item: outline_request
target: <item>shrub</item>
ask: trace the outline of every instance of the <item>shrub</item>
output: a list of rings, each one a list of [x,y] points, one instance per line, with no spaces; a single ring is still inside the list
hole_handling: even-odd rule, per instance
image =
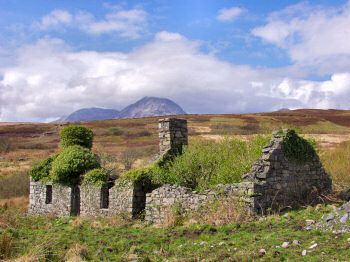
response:
[[[138,149],[133,148],[129,148],[121,154],[120,159],[121,162],[124,166],[124,170],[127,171],[131,169],[133,164],[137,160],[139,156],[139,152]]]
[[[106,170],[102,169],[94,169],[89,171],[84,175],[83,184],[85,185],[89,184],[98,185],[102,185],[106,183],[108,178],[108,173]]]
[[[28,172],[21,171],[3,178],[0,178],[0,199],[6,199],[15,197],[19,197],[23,196],[27,197],[29,194],[29,176]]]
[[[269,137],[265,136],[257,136],[249,142],[244,141],[233,138],[226,138],[218,142],[210,140],[197,140],[191,145],[184,149],[183,154],[176,157],[171,161],[165,164],[152,178],[154,183],[164,184],[165,183],[176,184],[198,190],[211,188],[219,184],[227,184],[240,182],[243,175],[250,171],[251,166],[258,158],[262,156],[262,148],[269,142]]]
[[[49,178],[49,174],[52,167],[52,162],[57,158],[59,154],[57,153],[52,156],[49,157],[44,160],[38,165],[34,166],[30,171],[30,176],[36,181]]]
[[[11,145],[8,139],[5,139],[1,138],[0,141],[0,153],[8,153],[6,152],[10,151]]]
[[[123,130],[122,128],[116,127],[111,127],[107,129],[107,133],[110,135],[118,135],[116,136],[122,135],[124,131]]]
[[[92,130],[88,128],[81,126],[68,126],[64,128],[63,128],[60,135],[61,137],[61,143],[62,149],[64,149],[70,146],[77,145],[90,149],[92,148],[93,134]]]
[[[81,146],[75,145],[64,149],[59,155],[52,163],[52,169],[50,174],[51,178],[55,181],[66,183],[75,183],[79,182],[79,177],[87,171],[95,168],[99,168],[100,166],[98,159],[90,150]]]
[[[307,140],[303,138],[298,136],[296,132],[291,129],[286,132],[288,133],[284,135],[283,146],[283,150],[285,155],[288,159],[297,161],[298,162],[302,163],[310,161],[316,156],[316,152],[314,148]]]

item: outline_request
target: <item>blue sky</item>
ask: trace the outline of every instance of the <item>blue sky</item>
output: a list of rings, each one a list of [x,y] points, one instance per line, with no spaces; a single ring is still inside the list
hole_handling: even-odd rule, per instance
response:
[[[120,109],[144,96],[168,97],[182,106],[188,113],[238,113],[272,111],[283,107],[296,108],[350,108],[350,1],[248,1],[210,0],[88,1],[31,1],[25,5],[19,0],[0,0],[0,121],[49,121],[83,107],[100,107]]]

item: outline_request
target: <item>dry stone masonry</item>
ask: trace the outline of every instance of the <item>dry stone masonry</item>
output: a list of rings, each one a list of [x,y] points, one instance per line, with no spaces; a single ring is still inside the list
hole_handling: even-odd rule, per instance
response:
[[[284,155],[283,146],[284,136],[278,133],[274,133],[272,140],[263,150],[263,156],[255,162],[250,172],[243,177],[243,182],[225,186],[219,185],[214,189],[199,193],[176,185],[164,185],[148,193],[143,186],[119,181],[118,179],[103,186],[77,186],[71,187],[58,184],[30,181],[30,198],[29,213],[36,215],[48,213],[60,216],[80,215],[84,216],[105,217],[115,214],[124,213],[135,216],[145,211],[145,220],[154,223],[162,222],[171,208],[175,205],[185,213],[196,211],[204,205],[215,199],[224,201],[225,197],[233,197],[245,201],[248,210],[253,213],[264,214],[270,210],[277,210],[296,205],[312,196],[312,192],[319,194],[330,192],[332,188],[331,180],[324,170],[317,155],[311,161],[300,163],[289,159]],[[182,146],[188,144],[187,121],[182,119],[166,118],[159,120],[159,141],[160,152],[152,159],[155,161],[168,152],[181,152]]]
[[[283,135],[275,132],[271,141],[268,145],[263,148],[263,156],[255,162],[250,172],[242,177],[244,182],[226,186],[223,191],[221,186],[215,190],[202,194],[198,194],[182,187],[164,185],[164,186],[155,190],[151,193],[147,194],[146,207],[146,220],[152,222],[161,222],[165,217],[171,206],[175,203],[181,207],[185,213],[197,210],[208,200],[234,196],[246,202],[246,205],[249,212],[261,214],[265,214],[271,210],[279,210],[289,207],[294,207],[316,194],[329,193],[332,188],[332,183],[329,176],[322,167],[322,165],[317,155],[312,160],[305,163],[300,163],[286,158],[283,151]]]

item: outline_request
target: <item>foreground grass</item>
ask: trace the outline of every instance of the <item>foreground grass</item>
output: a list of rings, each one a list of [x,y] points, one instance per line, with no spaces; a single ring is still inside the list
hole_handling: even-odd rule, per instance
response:
[[[37,261],[60,261],[64,260],[79,261],[127,261],[131,260],[146,261],[271,261],[327,261],[331,260],[342,261],[347,261],[350,253],[350,244],[347,240],[350,234],[337,235],[305,230],[306,219],[319,219],[326,213],[330,211],[331,207],[324,207],[317,209],[309,207],[298,211],[289,212],[290,218],[283,216],[270,216],[265,221],[259,220],[252,222],[219,226],[191,224],[192,225],[163,228],[156,228],[141,221],[132,221],[118,217],[102,219],[58,218],[46,216],[40,217],[27,216],[23,210],[2,208],[0,212],[0,232],[4,237],[0,238],[0,247],[7,247],[9,256],[15,261]],[[281,247],[283,242],[289,242],[290,246],[286,249]],[[266,254],[262,256],[258,255],[261,248],[266,249]],[[301,244],[297,246],[292,245],[292,240],[298,240]],[[306,256],[300,255],[305,248],[308,252]],[[319,245],[314,249],[308,248],[315,243]]]

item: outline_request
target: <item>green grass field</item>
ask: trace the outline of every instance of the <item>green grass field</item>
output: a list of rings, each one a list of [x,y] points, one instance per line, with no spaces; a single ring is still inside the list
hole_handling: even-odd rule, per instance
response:
[[[0,253],[0,259],[13,259],[13,261],[154,261],[348,261],[350,252],[349,233],[338,235],[316,231],[306,231],[306,219],[318,220],[326,213],[330,211],[331,207],[324,206],[318,209],[310,207],[290,212],[288,219],[283,215],[272,215],[263,220],[259,219],[249,222],[231,223],[226,225],[218,226],[207,224],[191,224],[180,226],[170,226],[162,228],[157,228],[138,220],[129,220],[119,216],[103,219],[63,218],[56,218],[48,216],[37,217],[27,216],[24,211],[13,209],[0,209]],[[289,248],[282,248],[283,242],[289,242]],[[260,249],[266,249],[266,255],[259,254]],[[293,240],[299,241],[300,245],[292,245]],[[302,256],[302,250],[307,250],[307,256]],[[313,244],[317,244],[317,248],[309,249]]]

